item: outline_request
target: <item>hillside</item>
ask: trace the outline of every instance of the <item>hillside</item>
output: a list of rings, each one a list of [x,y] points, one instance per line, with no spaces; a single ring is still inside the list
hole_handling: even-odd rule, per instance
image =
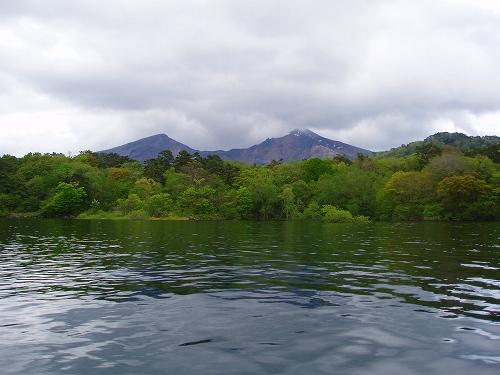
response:
[[[415,141],[387,151],[377,152],[373,154],[377,159],[391,157],[403,157],[411,155],[415,152],[416,147],[428,144],[432,144],[440,148],[447,146],[457,148],[464,150],[480,148],[486,147],[495,144],[500,143],[500,137],[496,136],[471,136],[461,133],[438,132],[426,138],[422,141]]]

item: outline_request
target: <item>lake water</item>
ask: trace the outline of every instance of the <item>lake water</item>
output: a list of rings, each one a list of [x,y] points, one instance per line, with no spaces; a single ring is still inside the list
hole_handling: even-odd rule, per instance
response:
[[[312,222],[147,221],[21,220],[0,219],[0,372],[6,374],[382,374],[500,374],[500,223],[399,223],[333,224]]]

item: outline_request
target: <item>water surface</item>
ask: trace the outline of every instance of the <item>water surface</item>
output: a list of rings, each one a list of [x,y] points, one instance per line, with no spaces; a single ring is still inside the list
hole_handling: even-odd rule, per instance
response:
[[[209,222],[38,220],[18,220],[0,219],[0,367],[8,374],[164,374],[204,374],[211,373],[250,374],[274,373],[359,374],[500,373],[500,286],[499,271],[500,229],[498,223],[403,223],[331,224],[311,222]]]

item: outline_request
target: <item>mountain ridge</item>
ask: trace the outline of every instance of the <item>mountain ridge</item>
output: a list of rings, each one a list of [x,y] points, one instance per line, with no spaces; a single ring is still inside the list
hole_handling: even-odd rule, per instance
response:
[[[308,129],[295,129],[284,136],[276,138],[268,138],[262,142],[246,148],[238,148],[227,150],[203,151],[194,149],[169,137],[165,134],[157,134],[105,150],[98,152],[105,153],[116,153],[122,156],[127,156],[140,162],[157,157],[160,151],[169,150],[175,155],[181,150],[185,150],[192,154],[197,151],[203,157],[209,154],[218,154],[223,160],[244,162],[251,164],[268,164],[275,160],[281,160],[285,161],[308,159],[315,157],[322,158],[331,158],[337,155],[343,155],[353,160],[358,153],[371,154],[371,151],[320,136]]]

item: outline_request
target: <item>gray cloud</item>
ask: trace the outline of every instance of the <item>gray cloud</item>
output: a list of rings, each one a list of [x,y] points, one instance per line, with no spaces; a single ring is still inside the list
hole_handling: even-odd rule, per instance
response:
[[[476,135],[496,133],[500,114],[500,6],[490,1],[427,1],[411,2],[392,0],[335,2],[264,1],[244,2],[220,1],[106,1],[19,1],[0,4],[0,55],[0,121],[5,135],[0,143],[0,153],[21,153],[36,144],[40,151],[61,151],[106,148],[158,133],[164,133],[195,148],[212,150],[246,147],[270,137],[283,135],[294,128],[310,128],[322,135],[373,150],[386,149],[426,137],[436,131],[461,131]],[[35,131],[46,135],[43,142],[31,142],[28,137]],[[26,140],[14,146],[12,139]]]

